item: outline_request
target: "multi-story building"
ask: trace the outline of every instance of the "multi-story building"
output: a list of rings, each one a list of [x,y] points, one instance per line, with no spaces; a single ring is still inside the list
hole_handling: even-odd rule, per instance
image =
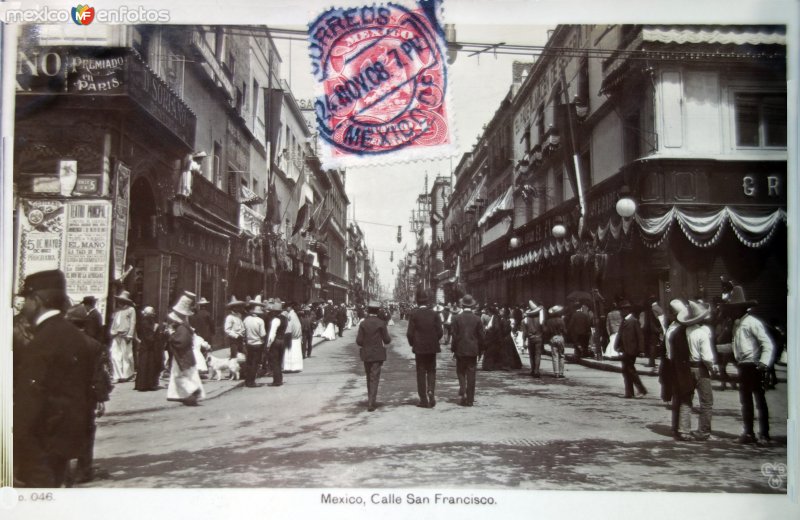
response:
[[[348,226],[347,240],[348,246],[345,254],[347,279],[350,285],[350,290],[348,293],[348,303],[366,303],[368,296],[367,291],[368,287],[369,269],[368,252],[363,232],[356,222],[352,221]]]
[[[21,31],[17,83],[14,185],[19,201],[15,244],[17,255],[16,283],[32,271],[59,267],[67,272],[70,297],[74,300],[94,294],[105,308],[107,294],[126,288],[139,305],[152,305],[162,317],[183,289],[210,300],[214,319],[222,318],[225,302],[234,294],[240,299],[263,292],[305,302],[315,296],[313,285],[322,268],[307,248],[321,234],[322,242],[331,242],[334,283],[344,285],[344,213],[347,202],[342,172],[323,172],[309,142],[311,135],[302,113],[280,78],[280,58],[266,28],[197,26],[94,26],[78,32],[66,26],[28,26]],[[317,214],[318,229],[306,233],[316,205],[330,210],[328,222]],[[294,226],[303,206],[308,223]],[[28,254],[37,242],[43,245],[41,253]],[[277,180],[268,206],[270,179]],[[48,227],[40,226],[39,216],[47,216]]]
[[[248,37],[231,33],[229,28],[200,26],[96,26],[78,34],[63,26],[28,26],[22,31],[18,72],[15,176],[18,195],[36,200],[33,205],[83,208],[97,212],[104,206],[111,208],[111,221],[96,226],[111,228],[112,255],[96,250],[97,267],[81,266],[79,259],[65,248],[53,265],[64,268],[75,282],[70,296],[92,294],[104,301],[107,292],[100,283],[79,283],[90,278],[72,269],[101,273],[100,263],[110,265],[113,278],[130,290],[136,302],[153,306],[163,315],[181,290],[190,290],[211,300],[214,317],[220,317],[228,292],[230,250],[240,235],[238,175],[250,169],[249,153],[253,134],[243,118],[243,93],[239,87],[249,76],[248,60],[242,58]],[[84,238],[70,238],[68,222],[66,240],[74,245]],[[19,263],[18,276],[32,265]],[[84,229],[91,223],[78,219]],[[56,189],[63,176],[66,185]]]
[[[444,210],[450,194],[450,178],[441,176],[436,176],[429,196],[431,201],[430,212],[431,243],[430,248],[430,284],[432,295],[436,302],[445,303],[445,294],[444,283],[449,280],[450,275],[445,268],[443,247],[444,243]]]
[[[509,231],[501,266],[508,300],[516,302],[534,299],[548,305],[563,303],[571,291],[596,292],[608,302],[617,295],[639,303],[653,296],[664,305],[674,297],[711,299],[720,294],[720,275],[726,275],[743,285],[748,296],[760,300],[762,313],[780,321],[785,319],[787,259],[785,216],[786,202],[786,72],[784,27],[732,26],[562,25],[556,29],[513,100],[514,188],[513,231]]]

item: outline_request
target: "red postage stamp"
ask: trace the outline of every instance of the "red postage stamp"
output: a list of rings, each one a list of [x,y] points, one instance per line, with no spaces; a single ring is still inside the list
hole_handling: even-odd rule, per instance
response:
[[[437,20],[435,2],[421,1],[414,9],[393,3],[345,9],[337,8],[328,10],[309,25],[309,46],[313,73],[318,82],[315,110],[319,133],[323,146],[323,161],[328,167],[436,157],[441,156],[452,148],[453,142],[446,100],[447,80],[443,32]]]

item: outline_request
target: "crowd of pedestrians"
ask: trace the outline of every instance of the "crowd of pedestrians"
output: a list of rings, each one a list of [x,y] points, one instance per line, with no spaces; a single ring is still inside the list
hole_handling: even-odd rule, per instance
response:
[[[596,316],[594,302],[574,301],[548,308],[533,301],[521,306],[479,305],[470,294],[448,305],[432,303],[425,291],[416,293],[416,306],[400,305],[401,317],[408,320],[406,336],[415,358],[418,407],[435,408],[437,356],[447,344],[455,359],[461,406],[471,407],[475,401],[477,371],[510,371],[523,369],[520,353],[528,353],[531,377],[542,378],[542,353],[550,351],[553,378],[564,378],[565,346],[572,344],[576,357],[620,358],[625,398],[644,397],[648,392],[636,369],[637,357],[645,357],[650,368],[659,375],[662,399],[670,403],[672,435],[678,441],[704,441],[713,437],[713,377],[739,390],[743,428],[738,443],[770,443],[769,412],[764,392],[778,383],[773,367],[782,354],[786,339],[780,327],[769,327],[751,311],[757,302],[746,298],[743,288],[726,278],[721,295],[712,302],[672,299],[665,314],[654,299],[638,311],[626,300],[618,297],[606,315]],[[139,309],[125,290],[114,297],[114,312],[105,328],[93,296],[70,307],[63,272],[56,270],[28,275],[14,303],[13,340],[14,364],[14,464],[15,486],[54,487],[91,480],[95,422],[103,413],[114,385],[134,381],[134,391],[162,390],[161,381],[167,380],[166,399],[195,407],[205,396],[203,377],[218,358],[206,357],[218,332],[207,306],[210,302],[189,292],[183,292],[160,323],[152,306]],[[234,374],[241,372],[247,388],[259,387],[258,378],[272,376],[271,387],[284,385],[284,374],[301,372],[312,353],[313,336],[333,340],[350,328],[357,327],[356,342],[367,380],[367,409],[375,411],[381,370],[391,338],[392,310],[375,301],[350,307],[327,300],[304,305],[259,295],[240,301],[234,296],[227,304],[221,332],[225,345],[223,364]],[[691,412],[696,394],[699,407],[697,427],[692,429]],[[739,376],[734,379],[727,373],[726,364],[734,363]],[[70,460],[76,460],[75,471],[69,471]]]

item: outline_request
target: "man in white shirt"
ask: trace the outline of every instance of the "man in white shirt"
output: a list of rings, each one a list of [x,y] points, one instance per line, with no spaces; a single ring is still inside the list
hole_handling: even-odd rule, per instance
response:
[[[754,413],[753,400],[758,410],[759,430],[759,442],[770,443],[768,406],[765,397],[765,387],[764,378],[769,368],[773,363],[774,344],[762,321],[749,313],[749,308],[757,304],[755,300],[746,300],[742,286],[734,286],[728,299],[721,304],[725,312],[734,319],[733,330],[733,354],[738,364],[740,401],[742,408],[743,432],[737,441],[742,444],[757,443],[754,432]]]
[[[245,330],[242,318],[246,311],[246,306],[245,302],[239,301],[234,296],[226,306],[229,313],[225,318],[224,327],[224,332],[225,338],[230,350],[230,359],[236,358],[239,352],[245,353],[244,339],[245,337]]]
[[[698,429],[691,431],[691,435],[697,440],[709,440],[711,433],[711,424],[713,405],[713,396],[711,382],[711,374],[716,374],[717,370],[712,347],[712,336],[711,327],[707,324],[711,313],[710,305],[701,302],[689,300],[688,305],[677,317],[678,322],[685,326],[689,349],[689,364],[699,402],[700,411],[698,425]]]
[[[267,334],[265,324],[262,318],[263,310],[263,305],[257,302],[253,301],[248,304],[249,315],[243,321],[245,333],[246,358],[245,371],[245,387],[256,387],[255,379],[257,375],[258,367],[262,357],[265,344],[264,341]]]

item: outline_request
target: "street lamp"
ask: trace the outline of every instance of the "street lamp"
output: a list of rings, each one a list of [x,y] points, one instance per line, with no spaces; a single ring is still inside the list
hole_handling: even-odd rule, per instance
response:
[[[552,229],[552,234],[554,238],[558,239],[563,238],[566,234],[566,228],[563,224],[561,217],[556,217],[555,223]]]
[[[633,216],[636,210],[636,203],[630,196],[630,191],[627,186],[623,186],[620,191],[620,198],[616,204],[616,212],[623,218],[629,218]]]

